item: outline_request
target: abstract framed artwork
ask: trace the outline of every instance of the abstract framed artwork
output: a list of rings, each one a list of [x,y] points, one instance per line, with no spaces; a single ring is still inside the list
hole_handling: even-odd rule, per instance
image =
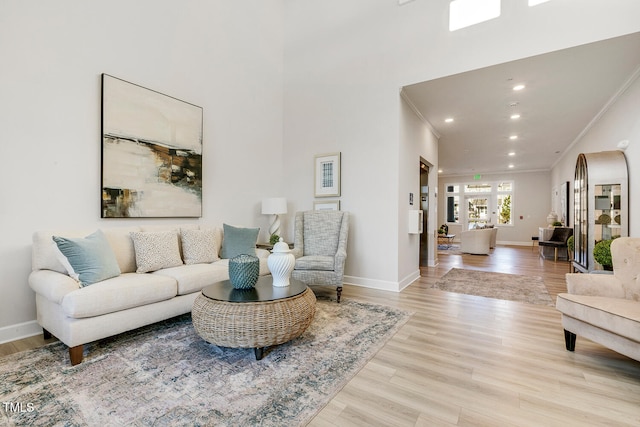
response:
[[[315,197],[339,197],[341,192],[341,186],[340,182],[341,176],[341,152],[333,153],[318,155],[315,156]]]
[[[115,218],[202,217],[202,157],[203,135],[203,108],[194,105],[106,74],[102,74],[102,129],[101,218]]]
[[[339,211],[340,209],[340,200],[328,200],[324,201],[318,201],[314,202],[314,210],[328,210]]]

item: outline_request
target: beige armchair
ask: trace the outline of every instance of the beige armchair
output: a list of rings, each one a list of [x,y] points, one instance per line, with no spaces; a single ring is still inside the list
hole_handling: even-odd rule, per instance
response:
[[[292,277],[308,285],[329,285],[336,286],[338,304],[341,297],[345,262],[347,255],[347,242],[349,226],[349,213],[340,211],[307,211],[296,213],[295,222],[295,232],[293,253],[296,259],[295,267],[292,273]]]
[[[614,274],[595,274],[567,273],[566,278],[568,293],[562,293],[557,296],[556,307],[562,314],[562,324],[564,328],[566,350],[575,351],[576,336],[579,335],[610,348],[619,353],[640,361],[640,238],[621,237],[613,240],[611,246]]]
[[[462,253],[477,254],[490,254],[491,242],[493,236],[494,230],[493,228],[485,228],[483,229],[474,229],[461,232],[460,238],[461,240],[461,245],[460,249]]]

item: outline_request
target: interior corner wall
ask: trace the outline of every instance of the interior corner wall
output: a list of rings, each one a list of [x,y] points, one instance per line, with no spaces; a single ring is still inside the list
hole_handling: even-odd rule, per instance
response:
[[[31,233],[41,229],[91,229],[149,223],[174,223],[197,222],[215,225],[227,223],[268,228],[269,220],[259,212],[261,197],[282,194],[283,0],[222,1],[126,0],[91,2],[80,0],[34,1],[4,0],[0,3],[0,142],[2,150],[0,209],[3,237],[0,243],[0,341],[28,334],[35,318],[35,295],[26,282],[31,268]],[[203,217],[199,219],[100,219],[101,115],[101,73],[106,73],[203,107]]]
[[[399,267],[398,276],[401,290],[420,276],[420,239],[426,237],[427,253],[427,263],[431,266],[436,265],[437,257],[435,231],[438,227],[437,212],[437,199],[433,196],[437,193],[438,183],[438,139],[424,119],[416,114],[407,100],[400,96],[400,155],[398,167],[400,180],[400,191],[398,203],[399,209],[398,257],[399,261]],[[424,236],[408,233],[409,225],[409,210],[422,210],[427,208],[423,214],[428,219],[426,229],[423,229]],[[420,162],[422,158],[429,163],[428,188],[429,186],[428,199],[423,203],[421,199],[420,176]]]
[[[400,289],[403,278],[405,257],[415,259],[409,242],[400,249],[406,229],[399,213],[406,209],[403,169],[413,167],[398,163],[404,156],[399,139],[400,118],[398,92],[403,86],[634,32],[640,30],[640,2],[633,0],[586,0],[579,2],[553,1],[529,8],[526,1],[504,1],[500,18],[453,32],[448,31],[448,2],[422,0],[399,4],[393,1],[349,0],[285,0],[284,103],[284,152],[287,177],[287,193],[296,209],[311,209],[315,200],[313,190],[313,154],[339,151],[343,153],[341,207],[353,214],[345,276],[352,283],[388,289]],[[547,177],[544,202],[549,205],[551,188]]]
[[[640,210],[640,153],[640,70],[637,71],[635,80],[617,98],[609,107],[572,147],[565,152],[559,162],[554,166],[551,176],[554,183],[559,183],[566,181],[573,183],[576,162],[579,154],[604,151],[617,150],[619,141],[629,141],[629,146],[624,152],[627,163],[629,190],[629,236],[640,237],[640,221],[637,214]],[[571,226],[573,226],[574,214],[573,209],[570,209]],[[573,206],[574,198],[573,192],[570,192],[570,206]]]

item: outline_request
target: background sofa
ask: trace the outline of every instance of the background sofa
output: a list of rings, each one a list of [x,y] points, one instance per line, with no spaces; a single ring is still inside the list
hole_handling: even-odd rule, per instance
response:
[[[70,362],[74,365],[82,361],[84,344],[186,313],[191,311],[194,300],[203,288],[216,282],[228,279],[228,258],[239,253],[255,251],[260,260],[260,275],[269,274],[266,260],[270,252],[254,248],[259,229],[243,229],[224,225],[224,229],[194,225],[175,225],[177,226],[108,228],[103,230],[39,231],[33,234],[32,259],[32,271],[29,277],[29,284],[36,294],[37,320],[44,330],[45,337],[53,335],[69,347]],[[90,236],[99,241],[102,235],[109,245],[95,259],[84,260],[92,265],[85,269],[95,282],[85,285],[73,277],[59,248],[60,242],[77,239],[82,242],[91,240],[85,236]],[[112,257],[117,265],[106,273],[110,277],[102,279],[95,272],[102,273]],[[53,236],[60,237],[58,245],[53,241]]]
[[[640,238],[621,237],[613,240],[611,246],[614,274],[591,274],[567,273],[566,278],[568,292],[559,294],[556,301],[556,307],[561,312],[567,350],[575,351],[576,335],[582,336],[612,349],[636,360],[640,359]]]
[[[481,228],[477,229],[472,229],[461,232],[460,239],[461,244],[460,251],[464,253],[475,254],[489,254],[492,247],[492,241],[495,242],[497,230],[496,228]],[[493,243],[494,247],[495,243]]]

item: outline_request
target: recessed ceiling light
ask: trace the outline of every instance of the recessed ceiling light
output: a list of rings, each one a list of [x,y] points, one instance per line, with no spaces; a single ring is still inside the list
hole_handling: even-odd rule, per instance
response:
[[[518,139],[518,136],[516,135],[512,135],[508,138],[511,140],[515,140]]]
[[[514,114],[509,117],[514,120],[516,119],[519,119],[521,117],[520,114]]]
[[[525,85],[523,84],[519,84],[513,87],[514,92],[515,91],[519,91],[524,89],[525,87]]]
[[[511,156],[515,156],[515,152],[509,152],[508,155]]]
[[[452,118],[446,118],[445,121],[446,123],[450,123],[454,121],[454,119]]]
[[[513,164],[509,164],[508,167],[510,168],[514,168],[514,165]]]

